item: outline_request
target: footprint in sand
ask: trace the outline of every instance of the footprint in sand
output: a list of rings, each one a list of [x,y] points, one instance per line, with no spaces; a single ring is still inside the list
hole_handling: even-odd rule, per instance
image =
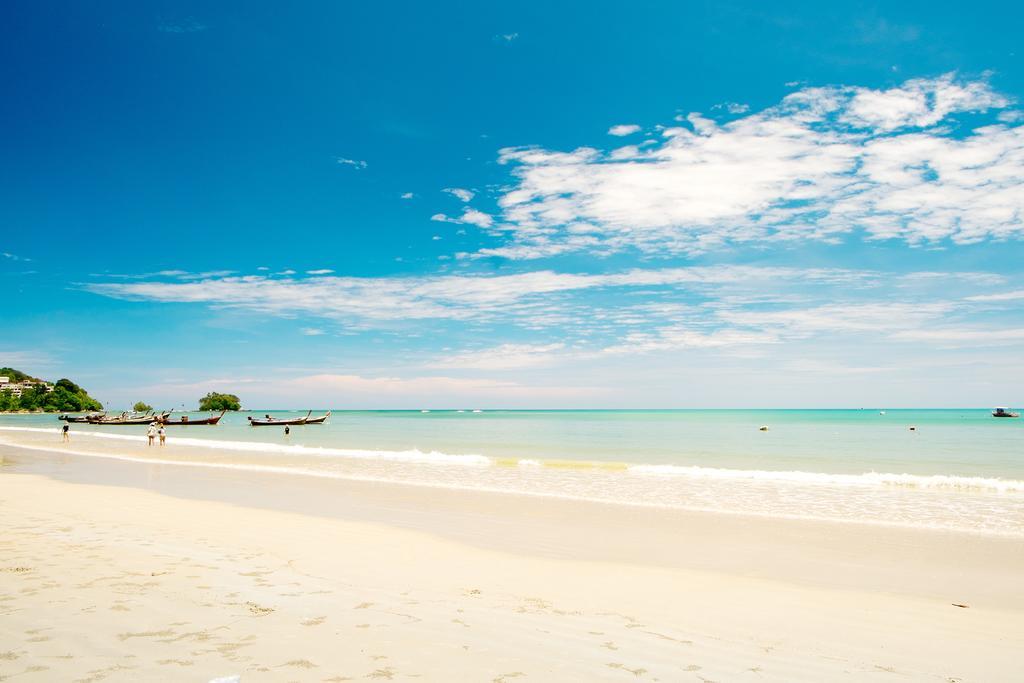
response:
[[[385,679],[392,680],[397,672],[391,667],[382,667],[384,668],[376,669],[365,676],[366,678]]]
[[[492,679],[492,683],[508,683],[509,678],[510,679],[519,677],[527,675],[525,673],[517,671],[500,675]]]
[[[306,627],[316,626],[322,624],[326,620],[326,616],[319,616],[305,619],[300,622],[302,626],[308,626]]]
[[[265,607],[258,604],[250,601],[245,603],[249,610],[253,615],[260,616],[264,616],[273,612],[274,612],[274,608]]]
[[[610,668],[616,669],[628,672],[633,674],[638,677],[642,676],[647,673],[647,670],[642,668],[631,669],[620,663],[611,663],[605,664]]]
[[[278,666],[280,667],[291,667],[308,669],[317,668],[317,665],[309,661],[310,660],[301,659],[299,660],[292,660]]]

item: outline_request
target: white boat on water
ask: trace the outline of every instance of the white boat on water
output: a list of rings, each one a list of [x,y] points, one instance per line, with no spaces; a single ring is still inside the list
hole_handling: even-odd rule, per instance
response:
[[[996,407],[992,412],[992,417],[1007,418],[1017,418],[1021,415],[1018,414],[1020,413],[1012,412],[1006,407]]]

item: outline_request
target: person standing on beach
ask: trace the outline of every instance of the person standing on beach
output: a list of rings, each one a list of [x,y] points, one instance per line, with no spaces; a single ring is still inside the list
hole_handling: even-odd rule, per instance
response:
[[[160,446],[164,446],[166,439],[166,434],[164,425],[161,424],[158,430],[159,442]]]
[[[155,437],[157,435],[157,431],[156,422],[150,424],[147,431],[148,443],[149,446],[153,446]]]
[[[290,427],[287,425],[286,424],[284,431],[284,435],[287,436],[290,434]]]
[[[62,442],[69,442],[69,426],[66,422],[62,429]]]

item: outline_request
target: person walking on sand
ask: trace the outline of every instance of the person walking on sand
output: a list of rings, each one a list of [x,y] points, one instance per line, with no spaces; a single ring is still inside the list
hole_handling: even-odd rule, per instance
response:
[[[148,445],[150,446],[154,445],[154,440],[157,434],[157,429],[155,421],[149,425],[147,432],[148,441]]]
[[[164,425],[161,424],[158,430],[159,440],[159,445],[164,447],[166,440],[166,434]]]
[[[66,422],[62,429],[62,442],[69,442],[69,426]]]

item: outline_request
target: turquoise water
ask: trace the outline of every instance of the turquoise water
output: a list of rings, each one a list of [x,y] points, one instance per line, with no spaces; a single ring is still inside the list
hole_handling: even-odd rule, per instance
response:
[[[60,444],[59,422],[54,415],[0,416],[0,441],[43,450],[64,450],[70,455],[116,457],[147,462],[248,469],[271,472],[570,498],[621,504],[1024,536],[1024,420],[992,418],[988,409],[926,410],[864,410],[517,411],[336,411],[325,425],[295,426],[287,436],[282,427],[249,427],[246,413],[229,414],[216,426],[168,427],[168,446],[147,447],[144,426],[115,427],[72,424],[71,444]],[[285,418],[306,413],[275,411],[274,417]]]
[[[327,424],[293,428],[286,438],[281,427],[248,427],[247,415],[263,416],[267,411],[227,414],[217,427],[169,427],[170,437],[277,443],[312,447],[397,451],[415,450],[456,455],[477,454],[495,458],[619,462],[634,464],[695,466],[749,470],[775,470],[854,474],[880,472],[1024,479],[1024,419],[993,419],[988,409],[923,410],[864,410],[486,411],[481,413],[448,411],[334,411]],[[0,425],[50,427],[59,424],[54,415],[0,416]],[[74,424],[74,431],[101,431],[120,434],[145,432],[145,427],[106,427]],[[273,416],[283,418],[304,415],[305,411],[272,411]]]

